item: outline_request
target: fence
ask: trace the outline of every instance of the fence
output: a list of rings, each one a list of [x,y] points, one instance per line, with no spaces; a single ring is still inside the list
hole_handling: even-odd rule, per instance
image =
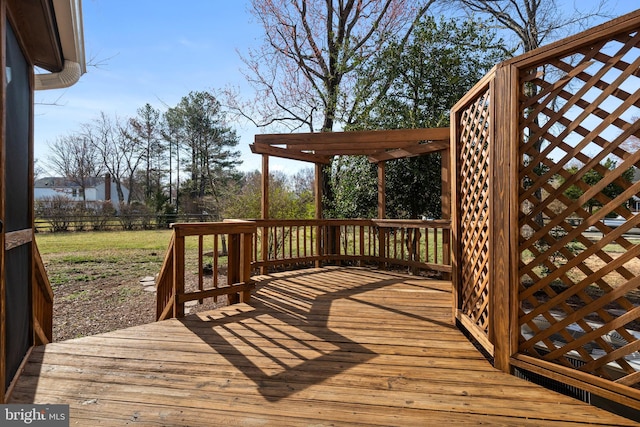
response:
[[[54,217],[40,216],[34,222],[36,232],[55,232],[78,231],[108,231],[123,230],[146,229],[164,229],[169,228],[170,224],[178,222],[182,223],[191,222],[202,222],[211,221],[211,215],[205,214],[144,214],[122,215],[117,216],[111,215],[108,216],[85,214],[78,215],[71,213]]]

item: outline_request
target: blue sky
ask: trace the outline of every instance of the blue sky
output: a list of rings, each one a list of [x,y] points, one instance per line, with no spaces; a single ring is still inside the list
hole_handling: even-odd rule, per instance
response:
[[[91,121],[103,111],[111,116],[132,117],[146,102],[164,111],[164,105],[174,106],[191,91],[201,91],[222,88],[228,84],[243,86],[244,79],[239,70],[243,66],[236,51],[245,52],[249,46],[257,44],[261,35],[259,28],[251,23],[252,18],[244,1],[188,1],[180,2],[161,0],[83,0],[85,49],[88,62],[104,62],[98,67],[88,67],[88,71],[75,86],[62,90],[36,92],[35,147],[35,157],[45,163],[48,156],[48,145],[59,136],[77,131],[81,124]],[[248,145],[259,130],[244,124],[240,125],[235,126],[241,137],[241,149],[244,162],[242,170],[260,169],[260,156],[251,154]],[[294,168],[305,166],[296,162],[280,162],[273,158],[274,167],[284,168],[291,163]]]
[[[104,62],[98,67],[88,67],[88,72],[70,89],[36,92],[35,143],[35,157],[45,163],[48,156],[48,144],[54,142],[57,137],[77,131],[82,123],[87,123],[103,112],[110,116],[130,117],[135,115],[137,109],[147,103],[164,110],[164,105],[175,106],[182,97],[193,91],[220,89],[230,84],[248,90],[241,73],[242,65],[238,52],[245,53],[249,47],[259,45],[263,33],[248,11],[249,0],[187,0],[180,2],[164,0],[83,0],[85,49],[88,62]],[[233,123],[241,138],[240,145],[243,161],[242,170],[260,169],[260,156],[251,154],[248,147],[256,133],[263,132],[245,123]],[[633,11],[640,6],[639,0],[610,0],[613,15],[617,16]],[[270,168],[293,172],[309,164],[272,158]],[[585,0],[577,3],[586,7],[596,0]]]

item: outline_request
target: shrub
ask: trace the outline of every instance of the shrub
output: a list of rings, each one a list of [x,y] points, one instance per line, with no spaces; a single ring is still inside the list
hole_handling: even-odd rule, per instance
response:
[[[116,211],[111,201],[97,201],[91,203],[90,208],[88,211],[89,215],[89,219],[92,229],[96,231],[100,231],[105,230],[110,219],[114,217]]]
[[[145,204],[138,202],[133,202],[129,204],[123,203],[120,204],[120,210],[118,218],[124,230],[133,230],[138,228],[147,229],[151,227],[151,218],[152,214],[149,208]]]
[[[36,201],[36,213],[50,223],[52,232],[68,231],[74,216],[72,214],[76,207],[77,203],[67,196],[59,195],[42,198]]]

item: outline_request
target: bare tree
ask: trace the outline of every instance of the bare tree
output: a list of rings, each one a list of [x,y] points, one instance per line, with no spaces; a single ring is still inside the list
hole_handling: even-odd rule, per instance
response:
[[[125,202],[124,192],[122,188],[124,183],[129,190],[126,202],[130,204],[133,193],[134,178],[144,156],[144,152],[139,141],[131,136],[128,120],[121,120],[117,116],[112,120],[102,111],[100,115],[94,122],[83,125],[83,135],[91,142],[91,146],[97,151],[106,169],[114,180],[116,184],[116,190],[119,202]]]
[[[356,74],[369,59],[393,36],[406,40],[418,20],[435,0],[409,2],[402,0],[368,0],[364,1],[346,0],[252,0],[252,12],[264,29],[264,45],[259,49],[250,51],[243,59],[248,68],[246,76],[256,91],[256,99],[245,104],[230,96],[230,108],[250,119],[256,126],[266,126],[279,123],[292,130],[305,127],[310,131],[332,131],[336,123],[342,121],[344,114],[352,109],[351,105],[358,100],[351,96]]]
[[[519,46],[523,52],[528,52],[539,47],[544,43],[564,35],[560,32],[574,31],[588,25],[593,18],[607,16],[603,12],[608,2],[607,0],[601,0],[590,10],[575,11],[569,14],[563,14],[557,0],[450,0],[451,4],[462,5],[471,12],[487,14],[496,20],[501,27],[514,33],[519,41]],[[537,87],[529,82],[525,85],[524,93],[529,99],[537,94]],[[540,153],[544,142],[543,138],[539,138],[530,142],[535,153]],[[533,170],[538,174],[543,174],[545,166],[543,163],[538,163]],[[542,189],[537,189],[534,194],[537,199],[542,201]],[[543,217],[541,212],[536,218],[536,222],[542,227]],[[528,155],[525,161],[530,162],[536,156]],[[539,117],[533,117],[534,123],[539,124]]]
[[[564,14],[557,0],[450,0],[449,2],[456,5],[461,5],[471,12],[486,14],[495,19],[499,26],[512,32],[516,35],[520,49],[524,52],[530,51],[559,37],[566,36],[568,32],[586,28],[595,17],[609,17],[605,12],[608,0],[600,0],[590,9],[574,9],[574,13]]]
[[[45,168],[43,167],[42,163],[38,158],[34,159],[34,181],[35,181],[42,177],[46,172]]]
[[[54,171],[79,186],[84,201],[86,201],[86,191],[91,179],[99,176],[104,172],[103,163],[97,151],[93,149],[91,141],[83,135],[75,134],[66,136],[60,137],[50,146],[50,154],[48,158],[48,165]]]
[[[405,1],[401,0],[252,0],[252,13],[264,29],[264,42],[261,48],[249,51],[243,59],[248,69],[245,75],[256,92],[255,100],[243,103],[233,91],[227,91],[227,107],[261,127],[279,124],[292,131],[304,128],[308,131],[333,131],[336,124],[345,126],[358,103],[370,101],[353,95],[358,74],[364,72],[364,67],[390,39],[400,40],[400,45],[406,43],[415,25],[436,0]],[[330,168],[323,169],[323,193],[326,206],[330,205],[333,197],[329,183]],[[373,72],[372,78],[384,79],[385,75],[370,68]]]

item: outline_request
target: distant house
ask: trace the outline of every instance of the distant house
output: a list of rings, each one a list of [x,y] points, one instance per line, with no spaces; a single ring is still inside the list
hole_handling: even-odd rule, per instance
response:
[[[34,200],[40,200],[50,198],[56,196],[65,196],[75,201],[81,201],[86,200],[87,202],[104,201],[111,201],[115,209],[119,211],[119,203],[116,186],[109,174],[104,177],[89,178],[85,187],[83,196],[83,191],[80,185],[67,178],[59,177],[47,177],[36,180],[34,186]],[[125,187],[121,187],[124,194],[124,199],[128,200],[129,190]]]

